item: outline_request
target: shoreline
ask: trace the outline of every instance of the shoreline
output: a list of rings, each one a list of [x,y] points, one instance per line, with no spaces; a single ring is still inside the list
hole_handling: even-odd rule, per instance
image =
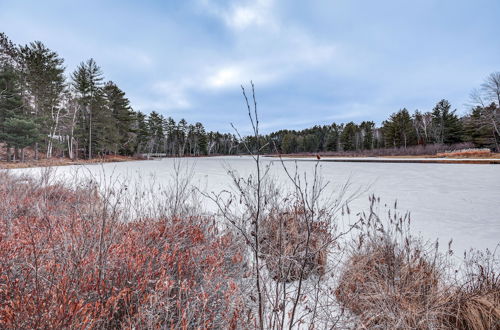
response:
[[[429,155],[415,156],[411,155],[407,156],[320,156],[319,160],[316,155],[308,155],[300,154],[296,155],[290,154],[285,155],[267,155],[264,157],[277,158],[281,158],[286,161],[311,161],[332,162],[356,162],[379,163],[408,163],[447,164],[493,164],[497,165],[500,164],[500,154],[495,154],[491,157],[473,158],[475,157],[439,157],[435,155]]]
[[[500,165],[500,159],[438,159],[428,158],[424,159],[410,158],[384,158],[374,157],[370,158],[356,157],[349,158],[323,158],[318,161],[322,162],[340,162],[363,163],[403,163],[426,164],[475,164],[496,165]],[[317,161],[317,159],[313,158],[299,158],[295,159],[292,157],[283,157],[283,161]],[[278,158],[278,156],[270,156],[274,158]]]
[[[319,162],[340,162],[363,163],[403,163],[426,164],[473,164],[500,165],[500,154],[496,154],[492,157],[478,158],[457,157],[443,158],[431,155],[417,156],[320,156]],[[169,158],[173,157],[157,157],[148,159],[130,156],[110,156],[102,158],[95,158],[91,160],[85,159],[81,159],[74,161],[64,158],[41,159],[37,161],[32,160],[24,162],[12,162],[0,161],[0,170],[30,168],[53,167],[77,165],[94,165],[106,163],[114,163],[134,161],[142,161]],[[313,155],[296,154],[278,155],[261,155],[265,158],[280,158],[284,161],[318,161],[317,157]],[[186,156],[180,158],[208,158],[226,156],[250,156],[248,155],[211,155],[209,156]]]
[[[73,160],[66,158],[55,158],[49,159],[31,160],[23,162],[12,162],[0,161],[0,170],[17,169],[28,168],[51,167],[60,166],[83,165],[90,165],[106,163],[114,163],[132,161],[137,161],[146,160],[138,157],[128,156],[110,156],[108,157],[94,158],[90,160],[86,159]]]

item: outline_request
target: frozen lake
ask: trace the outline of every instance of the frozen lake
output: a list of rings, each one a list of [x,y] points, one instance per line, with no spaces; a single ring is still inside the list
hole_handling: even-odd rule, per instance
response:
[[[332,193],[349,180],[353,189],[361,189],[362,193],[349,205],[352,211],[349,221],[360,211],[368,210],[370,193],[380,197],[382,202],[392,206],[397,199],[398,210],[411,212],[413,232],[422,234],[424,238],[431,240],[439,238],[441,244],[445,246],[452,237],[455,255],[461,256],[464,250],[472,247],[480,249],[494,249],[500,241],[500,165],[448,164],[370,163],[321,162],[321,172],[324,180],[331,182],[327,189]],[[129,183],[138,182],[146,188],[154,182],[169,182],[173,173],[174,158],[83,166],[70,166],[54,168],[58,177],[71,176],[85,177],[91,175],[99,180],[111,176]],[[218,192],[229,187],[232,181],[225,170],[229,167],[237,171],[244,177],[252,173],[254,168],[251,158],[246,156],[235,157],[183,158],[181,165],[191,174],[192,184],[206,192]],[[286,187],[289,182],[278,160],[270,158],[263,158],[263,165],[272,163],[270,174]],[[298,171],[312,176],[315,161],[297,161]],[[13,170],[12,173],[21,173],[38,174],[41,169],[29,169]],[[291,168],[295,166],[295,162],[287,159],[286,164]],[[207,200],[206,205],[207,209],[213,209],[211,202]]]

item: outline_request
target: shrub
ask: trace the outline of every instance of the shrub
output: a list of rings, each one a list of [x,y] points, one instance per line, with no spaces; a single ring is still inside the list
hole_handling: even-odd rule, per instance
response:
[[[308,220],[306,212],[303,207],[298,205],[286,211],[274,211],[261,221],[261,251],[265,260],[266,266],[273,280],[288,282],[299,280],[302,272],[302,278],[306,280],[311,274],[322,275],[324,274],[327,258],[327,250],[330,244],[331,236],[328,231],[326,222]],[[307,233],[310,229],[310,237],[307,241]]]
[[[212,220],[204,217],[181,217],[150,219],[140,219],[126,223],[120,222],[116,212],[92,187],[70,189],[60,185],[51,185],[30,179],[15,178],[5,173],[0,174],[0,328],[182,328],[232,328],[245,325],[249,320],[243,294],[240,287],[245,260],[242,247],[230,233],[219,233]]]

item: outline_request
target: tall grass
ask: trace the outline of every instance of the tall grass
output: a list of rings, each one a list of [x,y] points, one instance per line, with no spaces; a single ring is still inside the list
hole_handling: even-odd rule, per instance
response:
[[[452,264],[448,258],[452,255],[451,240],[448,246],[448,253],[439,252],[438,243],[425,242],[417,236],[412,235],[410,228],[411,221],[408,213],[404,214],[389,211],[386,218],[382,218],[374,211],[377,200],[371,196],[371,207],[369,213],[361,215],[361,230],[354,243],[348,250],[348,256],[341,270],[340,279],[335,293],[338,300],[344,308],[356,316],[353,321],[357,328],[410,329],[498,329],[500,325],[500,264],[494,253],[486,251],[486,255],[476,252],[465,258],[464,276],[452,277]]]

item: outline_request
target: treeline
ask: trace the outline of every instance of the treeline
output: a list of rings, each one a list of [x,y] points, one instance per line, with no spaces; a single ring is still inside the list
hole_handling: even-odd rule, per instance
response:
[[[6,160],[23,159],[28,146],[33,158],[48,157],[90,158],[112,154],[126,155],[158,153],[175,156],[190,156],[218,154],[240,154],[258,148],[265,153],[331,152],[368,150],[382,148],[405,148],[416,145],[447,144],[469,142],[478,147],[487,147],[498,151],[500,140],[500,73],[491,73],[481,87],[472,93],[472,104],[470,114],[460,117],[446,100],[440,100],[431,111],[423,112],[416,109],[412,114],[405,108],[393,114],[378,127],[373,121],[317,126],[299,131],[283,130],[260,136],[258,142],[254,136],[243,137],[241,141],[233,134],[206,131],[201,123],[190,124],[183,119],[177,122],[171,117],[166,118],[154,111],[147,115],[133,109],[125,93],[114,82],[105,80],[102,70],[93,59],[82,62],[75,71],[67,74],[62,57],[38,41],[23,45],[14,45],[5,34],[0,33],[0,151],[3,147]]]
[[[424,112],[417,110],[411,113],[405,108],[394,113],[378,127],[371,121],[364,121],[359,124],[352,122],[345,124],[334,123],[330,125],[318,126],[299,131],[289,130],[281,130],[262,137],[260,142],[253,137],[247,137],[247,143],[257,149],[257,145],[264,146],[264,152],[271,152],[275,150],[286,154],[303,152],[307,153],[352,151],[369,150],[381,148],[405,148],[418,145],[441,144],[449,145],[464,142],[472,143],[477,147],[483,147],[499,151],[500,135],[500,111],[497,104],[500,104],[500,73],[493,73],[488,77],[480,90],[474,91],[473,96],[477,103],[469,114],[459,117],[448,101],[443,99],[430,111]]]
[[[133,110],[125,93],[114,82],[105,80],[102,70],[93,59],[82,62],[75,71],[67,74],[63,58],[38,41],[23,45],[14,45],[4,33],[0,33],[0,145],[5,151],[7,160],[25,159],[25,148],[31,147],[33,158],[48,157],[91,158],[111,154],[129,155],[145,153],[162,153],[179,156],[188,155],[225,154],[237,153],[237,141],[234,135],[215,132],[206,132],[201,123],[189,124],[183,119],[176,123],[173,118],[166,118],[155,112],[148,115]]]

